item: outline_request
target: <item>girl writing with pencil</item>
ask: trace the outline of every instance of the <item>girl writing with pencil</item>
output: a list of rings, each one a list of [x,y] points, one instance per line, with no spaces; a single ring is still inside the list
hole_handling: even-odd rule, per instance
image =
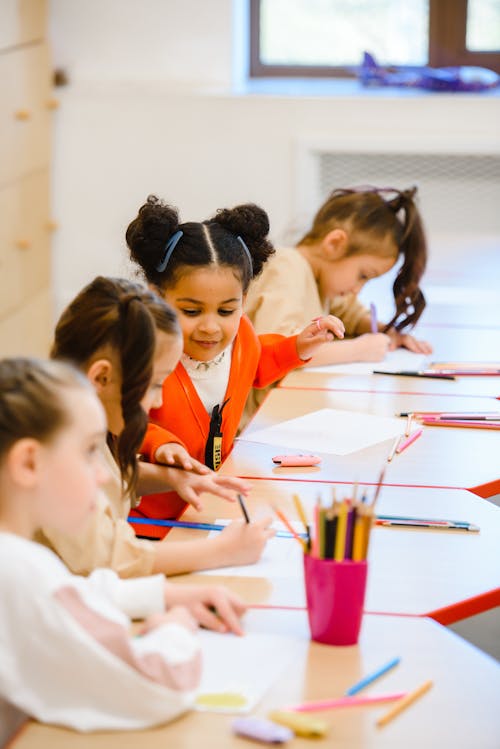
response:
[[[162,382],[176,366],[181,352],[181,334],[174,311],[152,291],[126,280],[98,277],[82,290],[63,313],[56,327],[52,353],[53,358],[69,360],[84,372],[94,387],[104,407],[108,422],[108,438],[102,452],[111,473],[96,511],[77,535],[70,536],[47,528],[41,538],[57,552],[74,573],[87,574],[97,567],[110,567],[123,578],[160,572],[174,574],[226,565],[248,564],[257,561],[271,532],[269,518],[248,525],[236,520],[214,538],[201,538],[190,541],[153,543],[136,537],[127,520],[131,508],[137,504],[137,496],[148,492],[175,488],[179,495],[194,503],[199,502],[199,492],[208,491],[231,500],[237,492],[246,493],[247,485],[239,479],[218,477],[203,466],[201,474],[172,467],[146,464],[136,458],[147,426],[147,412],[151,406],[160,406],[162,402]],[[204,623],[219,628],[223,622],[210,611],[214,594],[227,602],[221,601],[224,610],[239,607],[239,603],[222,590],[204,586],[197,590],[193,603]],[[186,458],[184,462],[196,466],[196,461]]]
[[[245,311],[259,334],[270,333],[293,334],[312,318],[329,313],[341,317],[345,325],[347,338],[333,346],[321,346],[307,364],[313,366],[352,361],[377,361],[383,359],[388,350],[403,346],[414,352],[428,354],[432,352],[430,344],[413,337],[408,331],[419,319],[425,306],[425,300],[419,285],[426,266],[427,253],[425,233],[415,201],[416,188],[401,191],[372,188],[334,190],[318,211],[309,229],[294,248],[279,250],[266,266],[260,276],[250,286],[245,305]],[[368,309],[361,304],[356,296],[368,281],[388,272],[399,260],[401,264],[393,285],[395,308],[393,317],[386,323],[375,322]],[[254,391],[248,405],[247,416],[251,414],[264,395]]]
[[[191,707],[201,671],[200,647],[195,636],[196,622],[186,608],[174,606],[165,614],[166,598],[175,603],[175,588],[160,575],[125,582],[109,570],[97,570],[88,578],[74,576],[52,552],[31,539],[40,526],[51,527],[67,535],[76,532],[96,510],[99,486],[106,480],[107,470],[100,454],[107,430],[104,410],[87,379],[67,364],[26,359],[0,360],[0,588],[3,596],[0,611],[0,659],[3,664],[0,681],[0,743],[3,747],[28,717],[82,731],[139,729],[169,721]],[[131,617],[145,617],[140,638],[130,635]]]
[[[151,423],[142,449],[150,461],[169,464],[173,443],[182,443],[194,457],[216,470],[231,449],[248,393],[252,387],[264,387],[305,362],[326,342],[343,335],[343,324],[335,317],[327,315],[307,324],[301,332],[288,338],[278,335],[258,337],[243,312],[244,301],[250,281],[259,274],[274,250],[267,238],[269,227],[267,214],[256,205],[249,204],[219,211],[206,222],[179,223],[178,211],[151,195],[128,227],[126,237],[132,260],[140,266],[149,284],[158,290],[177,312],[182,330],[184,345],[181,361],[163,384],[164,407],[150,411]],[[152,518],[177,517],[187,506],[180,498],[159,495],[147,497],[135,511],[135,515]],[[161,535],[161,529],[151,526],[149,533]]]

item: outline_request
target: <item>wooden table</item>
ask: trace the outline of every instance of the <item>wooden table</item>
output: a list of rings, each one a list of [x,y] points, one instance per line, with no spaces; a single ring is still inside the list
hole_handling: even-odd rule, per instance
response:
[[[246,627],[248,631],[285,633],[296,637],[298,655],[258,705],[255,714],[265,717],[269,710],[303,702],[340,696],[350,685],[396,656],[402,657],[399,665],[366,690],[367,695],[411,690],[429,678],[435,684],[428,693],[383,728],[375,727],[375,720],[388,709],[387,705],[326,711],[312,715],[327,722],[330,730],[326,738],[314,741],[314,746],[354,749],[445,747],[456,749],[496,749],[500,732],[500,713],[498,709],[498,695],[500,691],[500,668],[494,660],[431,620],[407,617],[364,616],[359,645],[342,648],[329,647],[310,642],[305,612],[292,611],[258,611],[247,614]],[[15,749],[159,749],[241,748],[252,745],[231,733],[232,718],[227,715],[193,712],[168,725],[145,731],[85,734],[30,722],[14,743]],[[295,738],[290,747],[311,747],[311,740]]]

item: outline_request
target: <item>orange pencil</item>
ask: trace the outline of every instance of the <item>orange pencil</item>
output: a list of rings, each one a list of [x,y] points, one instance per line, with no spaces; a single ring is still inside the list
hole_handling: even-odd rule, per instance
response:
[[[299,536],[281,510],[274,506],[272,508],[277,516],[283,523],[287,529],[292,535],[301,545],[305,553],[307,551],[307,547],[305,543]]]

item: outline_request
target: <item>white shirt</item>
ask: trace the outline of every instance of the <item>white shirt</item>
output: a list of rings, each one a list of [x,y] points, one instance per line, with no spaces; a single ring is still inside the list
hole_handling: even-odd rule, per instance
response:
[[[139,729],[167,721],[185,711],[192,702],[200,674],[200,648],[197,638],[189,631],[176,623],[164,624],[142,637],[130,637],[130,616],[140,616],[163,610],[163,575],[121,581],[112,570],[97,570],[87,578],[72,575],[55,554],[41,545],[9,533],[0,532],[0,714],[0,747],[25,716],[83,731]]]

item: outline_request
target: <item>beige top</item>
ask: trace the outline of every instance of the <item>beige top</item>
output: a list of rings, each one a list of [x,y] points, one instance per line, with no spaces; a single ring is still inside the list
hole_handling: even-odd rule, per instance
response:
[[[277,333],[287,336],[299,333],[316,317],[330,313],[340,318],[344,323],[347,337],[355,335],[358,324],[370,312],[359,301],[354,294],[334,297],[330,300],[322,300],[310,265],[301,253],[292,248],[278,249],[274,256],[265,264],[262,273],[251,283],[245,305],[245,311],[252,323],[258,335],[269,333]],[[246,424],[262,401],[269,390],[253,390],[249,396],[240,428]]]
[[[130,499],[122,490],[119,468],[107,445],[102,453],[111,475],[98,498],[98,506],[81,532],[76,536],[69,536],[61,532],[47,529],[37,534],[36,540],[44,544],[57,553],[73,573],[87,575],[97,568],[107,567],[112,569],[122,578],[151,575],[153,570],[155,554],[155,543],[136,537],[133,529],[127,521],[131,505]]]
[[[370,313],[359,301],[354,294],[334,297],[330,300],[322,300],[310,265],[301,253],[292,248],[279,249],[264,266],[262,273],[251,283],[245,305],[245,311],[252,322],[257,334],[278,333],[287,336],[297,334],[315,317],[329,313],[341,318],[345,326],[347,336],[355,336],[358,323]]]

